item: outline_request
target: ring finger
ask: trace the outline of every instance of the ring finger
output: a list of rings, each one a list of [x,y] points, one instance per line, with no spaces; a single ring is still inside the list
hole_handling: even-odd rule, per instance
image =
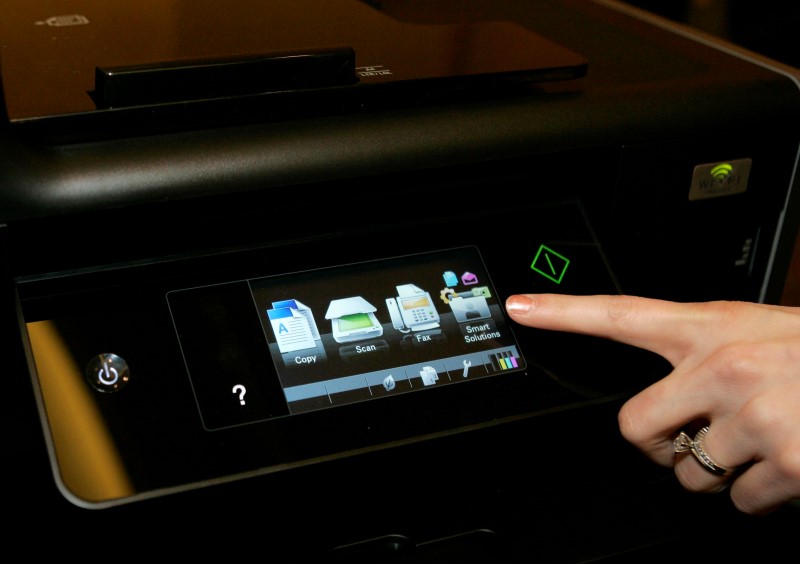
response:
[[[675,474],[682,485],[690,491],[714,493],[723,490],[752,456],[741,441],[726,439],[736,434],[730,425],[734,422],[729,418],[721,418],[713,421],[713,424],[702,428],[691,436],[687,433],[682,435],[683,441],[677,440],[675,444]]]

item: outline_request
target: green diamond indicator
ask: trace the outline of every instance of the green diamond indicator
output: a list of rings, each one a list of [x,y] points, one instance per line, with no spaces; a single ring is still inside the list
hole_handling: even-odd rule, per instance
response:
[[[541,245],[531,265],[531,269],[537,272],[546,278],[558,284],[560,284],[570,262],[567,258],[544,245]]]

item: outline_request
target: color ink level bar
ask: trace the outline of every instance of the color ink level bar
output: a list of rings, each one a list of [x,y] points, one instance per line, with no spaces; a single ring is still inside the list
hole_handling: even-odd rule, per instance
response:
[[[511,352],[507,351],[506,352],[496,353],[491,356],[492,364],[495,369],[500,371],[518,368],[517,358]]]

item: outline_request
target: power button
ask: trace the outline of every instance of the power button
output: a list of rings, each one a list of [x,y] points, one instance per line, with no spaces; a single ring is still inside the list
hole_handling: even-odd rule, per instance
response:
[[[86,377],[90,385],[95,389],[103,393],[117,392],[127,384],[130,379],[129,368],[127,362],[116,354],[105,353],[95,356],[88,364],[86,370]]]

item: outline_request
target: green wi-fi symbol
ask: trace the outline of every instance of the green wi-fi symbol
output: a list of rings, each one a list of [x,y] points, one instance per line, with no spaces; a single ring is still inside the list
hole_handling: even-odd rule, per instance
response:
[[[715,180],[722,181],[728,177],[733,171],[733,166],[728,163],[721,163],[712,168],[710,172],[711,175]]]

